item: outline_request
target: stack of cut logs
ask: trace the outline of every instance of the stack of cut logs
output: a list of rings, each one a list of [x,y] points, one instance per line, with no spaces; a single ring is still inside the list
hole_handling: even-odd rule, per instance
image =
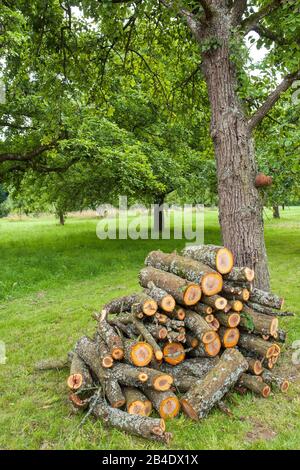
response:
[[[233,255],[227,248],[211,245],[187,246],[181,254],[156,251],[150,252],[139,275],[142,292],[115,299],[105,305],[102,311],[94,316],[97,321],[97,329],[93,338],[84,337],[79,340],[70,356],[71,368],[68,385],[71,390],[70,400],[75,408],[89,408],[89,413],[120,429],[148,438],[167,443],[171,436],[165,430],[165,418],[174,418],[179,412],[181,407],[184,413],[194,420],[202,419],[215,406],[226,407],[222,399],[230,389],[243,393],[248,390],[265,398],[269,396],[272,386],[283,392],[287,391],[289,382],[275,373],[273,369],[281,352],[278,342],[284,342],[287,334],[278,327],[278,317],[293,314],[281,311],[283,300],[276,295],[253,287],[254,271],[247,267],[234,267]],[[160,418],[150,417],[153,407]]]

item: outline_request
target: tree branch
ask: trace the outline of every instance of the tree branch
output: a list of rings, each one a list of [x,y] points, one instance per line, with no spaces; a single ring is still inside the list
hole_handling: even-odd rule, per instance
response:
[[[21,162],[33,160],[36,157],[42,154],[46,151],[51,149],[55,147],[57,141],[55,141],[51,143],[46,145],[42,145],[26,153],[21,154],[19,153],[6,153],[0,154],[0,164],[1,162],[10,161],[17,161]]]
[[[259,25],[255,25],[252,29],[254,31],[262,37],[270,40],[280,45],[284,45],[285,43],[284,39],[281,37],[276,33],[272,31],[268,28],[262,25],[258,24]]]
[[[300,68],[299,70],[286,76],[282,81],[268,97],[266,100],[258,109],[253,115],[248,122],[249,127],[251,131],[259,124],[279,99],[282,94],[283,93],[288,90],[288,88],[292,85],[295,80],[300,79]]]
[[[263,18],[267,16],[271,13],[279,8],[289,0],[271,0],[266,6],[262,7],[262,8],[245,19],[241,24],[244,30],[245,34],[248,34]]]
[[[201,23],[201,19],[204,23],[205,17],[198,19],[196,17],[193,13],[188,10],[184,8],[179,8],[177,12],[177,14],[185,19],[191,31],[198,40],[199,40],[200,36],[199,32],[203,23]],[[171,9],[175,6],[173,1],[169,2],[165,0],[159,0],[161,4],[163,4],[166,8]]]
[[[209,19],[213,14],[213,9],[211,4],[206,0],[199,0],[200,3],[204,11],[206,18]]]
[[[168,97],[166,93],[165,88],[162,83],[158,74],[152,70],[152,69],[145,58],[140,52],[135,50],[131,48],[128,48],[128,52],[131,52],[137,55],[142,61],[145,65],[146,67],[152,75],[157,81],[160,87],[165,98],[167,103],[168,103]]]
[[[241,23],[242,17],[247,7],[247,0],[235,0],[235,1],[232,8],[231,18],[231,22],[233,26],[236,26]]]

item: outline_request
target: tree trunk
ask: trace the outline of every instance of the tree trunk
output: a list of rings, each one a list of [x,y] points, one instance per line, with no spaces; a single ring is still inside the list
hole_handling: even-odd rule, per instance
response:
[[[279,219],[280,217],[279,207],[278,205],[274,205],[273,208],[273,218]]]
[[[64,225],[65,224],[65,220],[64,213],[61,211],[60,210],[58,215],[59,217],[59,221],[60,225]]]
[[[211,135],[214,144],[217,167],[217,172],[219,203],[219,219],[222,232],[223,244],[233,252],[236,266],[248,266],[255,269],[255,284],[261,288],[269,290],[269,277],[264,236],[263,209],[262,201],[258,190],[254,184],[257,171],[251,132],[237,94],[237,83],[234,65],[230,59],[230,14],[225,7],[221,7],[218,2],[214,2],[216,13],[211,17],[205,33],[207,40],[213,40],[216,44],[203,54],[202,66],[207,84],[212,116],[211,121]],[[204,40],[199,29],[199,41]]]
[[[154,215],[153,213],[154,219],[154,231],[160,233],[164,230],[164,201],[165,195],[161,195],[156,198],[154,204]]]

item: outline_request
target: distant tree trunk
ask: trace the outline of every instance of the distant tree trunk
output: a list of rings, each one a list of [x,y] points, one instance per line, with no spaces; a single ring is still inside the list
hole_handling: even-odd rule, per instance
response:
[[[284,212],[285,208],[285,204],[282,204],[282,209]]]
[[[274,205],[273,208],[273,218],[280,218],[279,206],[278,205]]]
[[[210,19],[210,29],[219,46],[211,49],[203,54],[202,66],[207,84],[212,113],[211,124],[211,134],[214,144],[217,169],[219,204],[219,218],[224,245],[233,251],[235,258],[235,263],[239,266],[248,266],[255,269],[255,283],[258,287],[269,290],[269,275],[264,237],[263,206],[259,192],[254,183],[257,171],[251,131],[237,94],[237,84],[234,65],[230,58],[230,21],[224,17],[224,9]]]
[[[155,200],[154,205],[155,203],[154,210],[154,230],[157,232],[162,232],[164,229],[164,212],[163,207],[164,203],[165,195],[159,195]]]
[[[64,225],[65,224],[65,220],[64,213],[61,211],[60,210],[58,214],[59,218],[59,221],[60,225]]]

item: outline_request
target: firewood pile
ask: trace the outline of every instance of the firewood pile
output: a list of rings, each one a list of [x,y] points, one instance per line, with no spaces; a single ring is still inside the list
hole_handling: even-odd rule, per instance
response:
[[[227,248],[210,245],[188,246],[180,254],[155,251],[149,253],[139,274],[142,292],[115,299],[105,305],[100,313],[93,314],[98,324],[93,338],[81,337],[70,355],[71,367],[67,383],[70,390],[70,401],[75,409],[88,409],[87,413],[100,418],[105,422],[119,429],[168,444],[171,434],[166,432],[165,419],[176,417],[181,409],[189,417],[195,420],[205,417],[214,406],[224,407],[223,397],[232,389],[241,393],[249,391],[267,399],[272,387],[286,393],[290,383],[273,371],[281,352],[280,344],[286,340],[286,332],[279,328],[278,317],[293,314],[289,312],[282,312],[283,299],[274,294],[253,287],[254,271],[247,267],[234,267],[233,255]],[[150,416],[156,413],[159,418]]]

